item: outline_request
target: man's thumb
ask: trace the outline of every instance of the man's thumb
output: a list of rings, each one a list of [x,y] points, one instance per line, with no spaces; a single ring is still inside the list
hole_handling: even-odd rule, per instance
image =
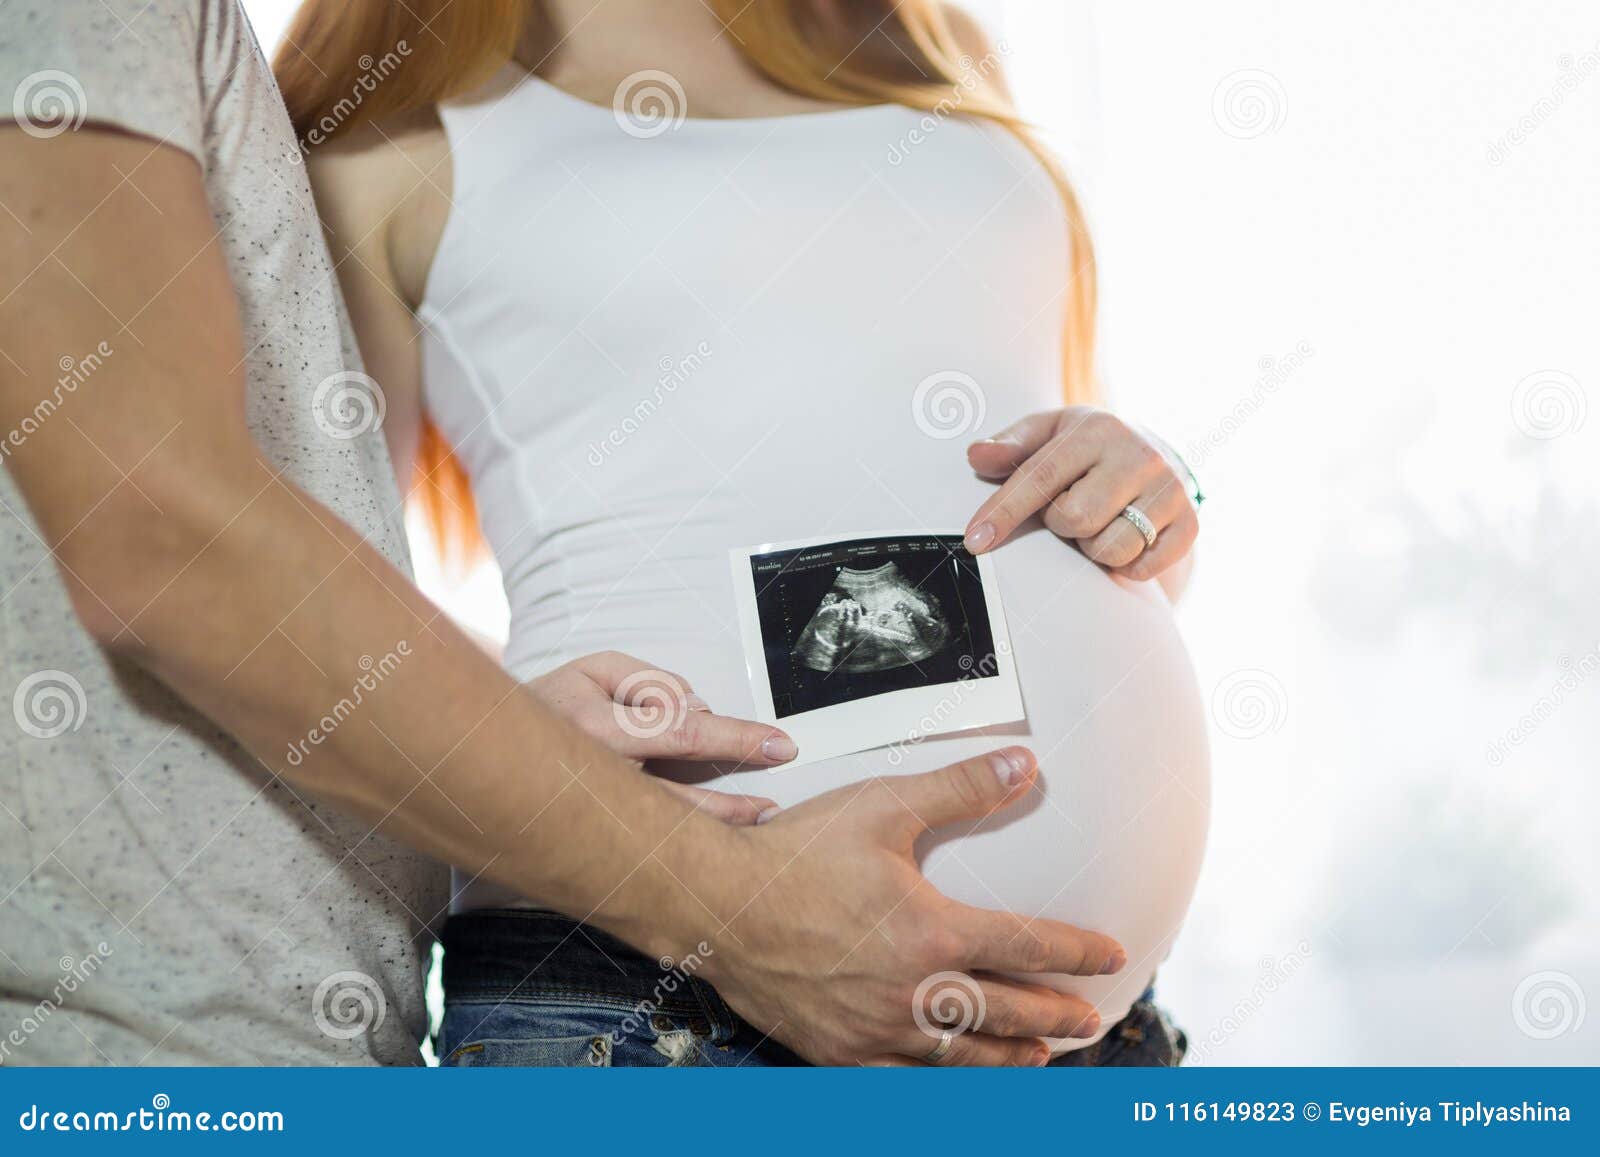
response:
[[[1034,776],[1037,764],[1032,752],[1023,747],[1008,747],[963,761],[932,772],[888,780],[895,795],[921,828],[934,828],[961,821],[979,819],[1023,796]]]

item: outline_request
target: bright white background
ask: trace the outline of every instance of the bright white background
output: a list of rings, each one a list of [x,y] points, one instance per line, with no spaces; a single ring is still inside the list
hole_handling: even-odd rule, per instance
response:
[[[1207,489],[1200,569],[1180,615],[1214,719],[1215,822],[1208,862],[1187,933],[1161,984],[1204,1064],[1599,1063],[1600,939],[1597,742],[1600,738],[1600,488],[1600,339],[1600,6],[1590,2],[1131,2],[980,0],[970,5],[1003,41],[1023,111],[1051,132],[1086,193],[1101,251],[1103,367],[1120,406],[1193,451]],[[423,580],[457,613],[491,628],[503,613],[488,582],[445,592],[422,559]],[[291,0],[245,0],[266,45],[280,34]]]

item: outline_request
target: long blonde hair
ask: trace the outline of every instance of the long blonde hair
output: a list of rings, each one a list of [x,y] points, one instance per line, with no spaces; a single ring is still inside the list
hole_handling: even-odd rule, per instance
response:
[[[1017,136],[1039,158],[1060,191],[1069,228],[1073,261],[1065,306],[1063,396],[1067,402],[1090,401],[1098,394],[1094,370],[1096,285],[1093,249],[1079,201],[1056,160],[1043,148],[990,77],[994,61],[977,64],[962,53],[942,4],[935,0],[707,0],[735,44],[756,68],[785,89],[820,100],[848,104],[896,103],[943,116],[955,113],[996,122]],[[556,49],[542,0],[303,0],[273,63],[296,132],[308,146],[323,142],[366,122],[431,106],[474,88],[531,46],[540,61]],[[417,457],[413,495],[442,550],[458,558],[482,548],[468,477],[436,426],[425,421]],[[374,62],[399,62],[379,83],[373,83]]]

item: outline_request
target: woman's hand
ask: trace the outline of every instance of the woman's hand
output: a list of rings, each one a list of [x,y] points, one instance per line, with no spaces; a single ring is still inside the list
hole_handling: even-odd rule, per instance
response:
[[[1088,558],[1136,582],[1154,578],[1188,556],[1198,534],[1198,518],[1186,484],[1158,448],[1107,410],[1081,405],[1027,417],[993,437],[969,446],[969,462],[979,475],[1006,481],[979,509],[965,530],[965,546],[976,555],[1002,544],[1028,517],[1041,512],[1046,528],[1077,545]],[[1131,504],[1143,512],[1158,534],[1153,545],[1147,547],[1143,534],[1122,512]]]
[[[620,652],[603,652],[579,658],[525,684],[529,690],[569,722],[617,753],[642,763],[652,759],[738,762],[766,768],[789,761],[798,753],[791,738],[771,726],[714,714],[683,678]],[[737,825],[755,824],[763,813],[776,810],[774,801],[762,797],[728,794],[662,780],[662,785],[718,819]]]

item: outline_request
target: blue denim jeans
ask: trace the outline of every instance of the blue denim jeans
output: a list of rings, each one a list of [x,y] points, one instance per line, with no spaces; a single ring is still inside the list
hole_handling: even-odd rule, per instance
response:
[[[724,1002],[713,987],[693,974],[704,962],[695,955],[679,961],[652,961],[606,933],[553,913],[528,910],[488,910],[451,917],[443,934],[445,1014],[436,1046],[443,1066],[490,1066],[800,1066],[806,1062],[740,1019]],[[1147,994],[1097,1044],[1056,1057],[1052,1066],[1177,1066],[1183,1057],[1187,1041]]]

